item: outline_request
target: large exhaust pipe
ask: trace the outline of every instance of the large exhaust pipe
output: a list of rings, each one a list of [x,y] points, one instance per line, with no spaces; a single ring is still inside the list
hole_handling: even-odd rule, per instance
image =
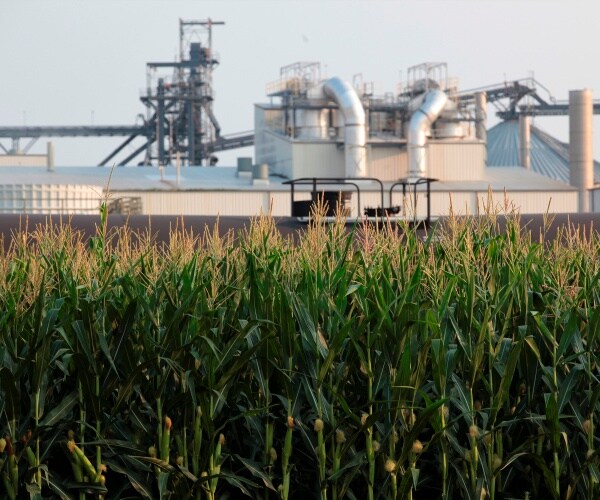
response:
[[[445,93],[439,90],[430,90],[425,96],[423,103],[420,107],[412,116],[409,123],[408,140],[408,178],[414,180],[427,176],[426,149],[426,139],[432,125],[445,107],[447,101],[447,97]]]
[[[335,101],[344,117],[345,129],[344,135],[345,139],[345,171],[346,177],[367,177],[365,113],[361,102],[356,92],[350,84],[337,77],[333,77],[323,84],[323,90],[326,96]]]
[[[593,166],[592,125],[593,108],[592,93],[589,89],[569,91],[569,134],[570,138],[569,149],[570,160],[569,164],[570,172],[570,184],[579,189],[579,212],[590,212],[590,190],[594,185]]]

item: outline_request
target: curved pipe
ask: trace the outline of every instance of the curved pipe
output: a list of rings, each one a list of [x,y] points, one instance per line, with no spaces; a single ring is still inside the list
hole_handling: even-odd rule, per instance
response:
[[[345,172],[347,177],[365,177],[367,173],[366,150],[366,140],[365,113],[361,102],[356,92],[350,84],[337,77],[333,77],[323,84],[323,90],[326,96],[336,102],[344,117],[345,129]]]
[[[408,178],[413,179],[427,176],[426,149],[426,139],[432,125],[443,110],[447,101],[447,97],[445,93],[439,90],[431,90],[425,96],[423,103],[410,119],[408,135]]]

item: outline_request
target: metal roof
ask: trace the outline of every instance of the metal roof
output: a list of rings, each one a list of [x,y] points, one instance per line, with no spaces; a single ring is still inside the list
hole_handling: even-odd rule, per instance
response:
[[[53,171],[48,171],[46,167],[8,167],[0,166],[0,184],[76,185],[81,184],[97,186],[100,193],[106,187],[111,191],[237,191],[241,192],[264,191],[289,191],[289,186],[281,183],[286,179],[276,176],[271,176],[268,184],[254,184],[250,178],[238,176],[236,167],[181,167],[178,187],[175,167],[165,167],[161,174],[159,167],[117,167],[113,169],[108,167],[55,167]],[[493,190],[536,191],[561,191],[574,189],[567,182],[559,181],[519,166],[487,168],[484,178],[478,180],[466,179],[458,181],[442,181],[431,184],[432,191],[486,191],[490,186]],[[379,189],[374,185],[368,184],[360,187],[365,191]]]
[[[569,144],[560,141],[532,124],[531,129],[531,147],[530,152],[531,170],[547,177],[564,182],[569,184]],[[516,166],[521,164],[519,156],[519,126],[517,120],[510,120],[501,122],[488,130],[487,141],[488,152],[487,161],[489,167]],[[600,182],[600,163],[594,160],[594,177],[596,182]]]
[[[53,171],[48,171],[46,167],[9,167],[1,166],[0,171],[1,184],[81,184],[94,185],[114,191],[163,191],[208,190],[214,191],[227,190],[252,191],[264,191],[265,185],[254,185],[250,178],[238,176],[236,167],[184,167],[180,168],[179,185],[177,183],[177,170],[171,166],[163,167],[162,172],[159,167],[103,167],[54,167]],[[274,177],[266,187],[268,191],[279,186],[281,190],[289,190],[289,186],[281,186],[281,179]]]

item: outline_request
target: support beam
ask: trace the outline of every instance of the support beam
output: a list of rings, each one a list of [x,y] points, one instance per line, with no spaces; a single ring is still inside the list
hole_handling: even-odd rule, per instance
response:
[[[137,156],[143,151],[149,147],[154,140],[154,137],[146,143],[138,148],[122,161],[118,163],[120,164],[118,165],[124,165],[135,158]]]
[[[158,95],[156,126],[157,131],[156,133],[158,149],[158,162],[159,166],[165,165],[164,131],[165,111],[165,92],[164,81],[161,77],[158,81],[157,97]]]
[[[139,136],[137,134],[133,135],[132,135],[128,138],[119,146],[103,160],[100,162],[98,166],[104,166],[121,151],[135,139],[135,138]]]
[[[25,126],[23,127],[0,127],[0,138],[13,138],[11,139],[42,137],[79,137],[84,136],[88,137],[95,136],[128,136],[133,134],[140,135],[149,135],[145,126]]]
[[[40,138],[38,137],[34,137],[30,139],[30,140],[27,144],[23,149],[23,154],[27,154],[37,141]]]

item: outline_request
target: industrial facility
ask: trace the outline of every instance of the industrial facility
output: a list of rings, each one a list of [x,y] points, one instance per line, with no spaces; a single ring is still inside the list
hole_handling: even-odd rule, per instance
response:
[[[212,43],[212,28],[225,23],[209,20],[180,22],[180,55],[175,62],[147,62],[147,87],[141,99],[146,111],[141,126],[21,127],[0,126],[1,213],[91,213],[105,200],[114,212],[181,215],[255,215],[261,212],[308,219],[312,203],[324,196],[332,217],[340,208],[349,221],[371,216],[424,221],[450,213],[478,213],[488,203],[514,207],[522,213],[562,212],[569,213],[600,212],[600,166],[592,157],[592,118],[600,109],[590,90],[571,90],[568,101],[557,101],[533,77],[464,91],[444,63],[424,63],[407,68],[406,79],[381,96],[374,92],[374,85],[357,76],[351,82],[338,77],[323,78],[319,62],[298,62],[281,68],[279,78],[265,86],[268,102],[255,104],[255,131],[223,135],[213,108],[212,72],[220,62]],[[63,167],[54,164],[54,149],[49,141],[47,155],[27,155],[30,144],[42,137],[121,135],[125,141],[95,166]],[[532,117],[568,115],[570,135],[568,144],[559,141],[532,124]],[[234,166],[216,166],[216,152],[255,144],[254,158],[240,157]],[[493,106],[502,122],[487,130],[488,116]],[[143,144],[121,156],[134,139],[143,139]],[[20,140],[30,140],[24,148]]]

